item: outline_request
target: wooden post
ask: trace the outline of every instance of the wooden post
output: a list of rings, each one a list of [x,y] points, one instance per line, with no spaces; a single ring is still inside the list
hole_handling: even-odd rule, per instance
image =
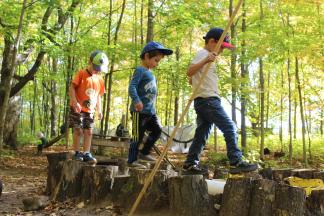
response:
[[[179,127],[183,121],[184,117],[187,113],[194,98],[198,90],[205,78],[211,65],[211,62],[206,65],[205,69],[202,74],[201,78],[198,83],[196,88],[194,89],[192,94],[189,100],[176,125],[171,135],[168,140],[166,145],[161,155],[158,159],[152,171],[144,184],[144,185],[141,191],[131,209],[129,213],[129,216],[131,216],[135,213],[136,209],[144,195],[148,187],[151,183],[153,180],[154,176],[158,169],[163,159],[166,154],[168,149],[171,144],[174,137]],[[225,37],[234,19],[238,11],[242,4],[243,0],[240,0],[235,9],[230,19],[219,40],[214,50],[217,54]]]

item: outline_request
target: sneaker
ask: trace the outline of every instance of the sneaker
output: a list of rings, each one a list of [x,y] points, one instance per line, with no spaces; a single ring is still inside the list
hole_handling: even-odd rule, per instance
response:
[[[88,153],[85,153],[83,157],[83,161],[88,163],[91,164],[96,164],[97,162],[96,158],[93,157],[92,154],[87,152]]]
[[[186,175],[204,175],[208,174],[208,170],[203,168],[196,164],[191,164],[193,165],[184,165],[183,167],[183,171],[182,169],[183,173],[181,174]]]
[[[240,161],[236,164],[235,165],[231,165],[230,168],[229,173],[234,174],[236,174],[244,172],[249,172],[257,170],[258,166],[257,164],[252,164],[242,160]]]
[[[82,152],[76,151],[72,158],[74,160],[79,161],[83,161],[83,156],[84,156]]]
[[[140,162],[135,161],[131,163],[128,163],[128,166],[130,167],[144,169],[148,168],[144,165],[139,163]]]
[[[156,158],[150,155],[151,154],[145,155],[140,152],[138,156],[139,159],[144,161],[155,162],[156,162]]]

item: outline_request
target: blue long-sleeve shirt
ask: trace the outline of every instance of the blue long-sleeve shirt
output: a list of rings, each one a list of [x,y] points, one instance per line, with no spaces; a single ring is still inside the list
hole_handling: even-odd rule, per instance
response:
[[[155,76],[153,75],[151,71],[141,66],[137,66],[135,70],[131,81],[129,87],[129,94],[132,100],[132,102],[130,108],[131,111],[136,111],[135,106],[138,102],[142,102],[143,104],[143,109],[140,113],[148,114],[152,115],[156,113],[155,106],[156,97],[157,93],[157,88]]]

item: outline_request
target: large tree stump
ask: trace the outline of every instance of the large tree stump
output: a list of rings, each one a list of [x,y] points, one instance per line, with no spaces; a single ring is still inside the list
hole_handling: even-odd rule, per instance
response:
[[[314,172],[318,171],[314,169],[295,169],[293,170],[292,171],[292,175],[300,178],[306,179],[310,179],[314,178]]]
[[[61,173],[63,165],[61,162],[60,164],[60,162],[68,160],[70,158],[70,154],[67,152],[63,152],[59,153],[53,153],[47,154],[48,166],[47,181],[46,194],[51,196],[53,194],[52,193],[59,182],[61,178]]]
[[[292,170],[294,169],[275,169],[273,170],[272,171],[272,176],[273,180],[277,181],[278,182],[283,182],[285,178],[292,176]]]
[[[151,185],[148,188],[141,202],[138,207],[138,211],[145,210],[143,211],[152,210],[163,209],[168,208],[169,204],[168,195],[168,184],[167,180],[171,177],[177,175],[177,173],[173,171],[162,170],[158,170]],[[134,203],[140,192],[151,171],[147,169],[136,169],[132,168],[130,171],[130,176],[127,180],[125,184],[120,188],[120,193],[117,189],[113,189],[114,193],[113,196],[116,197],[121,206],[127,209]],[[121,181],[126,180],[119,177],[118,180]]]
[[[60,178],[58,183],[54,189],[53,193],[51,195],[51,199],[61,201],[67,200],[65,199],[69,198],[76,197],[81,195],[82,184],[81,184],[83,176],[84,167],[84,163],[82,162],[71,160],[67,160],[69,161],[62,161],[58,163],[62,163],[62,168]]]
[[[249,208],[251,200],[252,182],[250,178],[241,178],[237,179],[228,179],[225,185],[223,194],[222,199],[222,203],[220,211],[220,216],[248,216],[249,214]]]
[[[305,207],[305,203],[306,199],[305,190],[301,188],[291,186],[282,184],[278,184],[276,188],[275,203],[276,208],[275,211],[275,215],[276,215],[282,216],[280,215],[288,216],[302,216],[304,215]]]
[[[95,203],[106,199],[110,193],[112,189],[114,181],[114,176],[118,174],[118,166],[111,166],[97,165],[94,167],[89,165],[85,165],[83,168],[83,174],[81,190],[82,190],[81,194],[81,198],[84,200],[90,200],[91,203]]]
[[[274,205],[275,198],[276,186],[277,183],[273,181],[265,179],[261,179],[263,180],[257,180],[253,182],[253,187],[251,195],[251,204],[249,208],[249,215],[252,216],[272,216],[274,211],[275,206]]]
[[[318,172],[314,172],[314,178],[317,179],[322,179],[323,183],[324,181],[324,171],[320,171]]]
[[[313,190],[310,195],[307,199],[306,204],[309,214],[309,215],[316,216],[324,216],[324,189],[320,190]]]
[[[186,176],[179,176],[170,178],[169,183],[170,203],[170,207],[171,211],[178,215],[194,216],[215,215],[216,212],[213,206],[212,200],[210,198],[208,194],[207,184],[202,175],[188,175]]]

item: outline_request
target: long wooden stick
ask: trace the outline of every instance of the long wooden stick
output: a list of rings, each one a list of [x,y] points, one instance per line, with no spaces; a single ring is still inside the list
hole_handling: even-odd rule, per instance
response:
[[[206,66],[199,81],[190,98],[186,106],[184,111],[181,115],[171,135],[168,139],[167,143],[162,153],[158,159],[154,167],[149,176],[145,182],[143,187],[129,213],[129,216],[132,216],[135,212],[148,187],[151,183],[163,159],[166,154],[168,149],[172,142],[173,138],[174,138],[179,127],[188,111],[190,107],[191,103],[195,97],[196,93],[197,93],[200,86],[204,80],[206,76],[211,65],[211,62],[206,65]],[[236,7],[232,15],[217,44],[214,50],[217,54],[225,37],[236,15],[242,4],[243,0],[239,0],[239,2]]]

